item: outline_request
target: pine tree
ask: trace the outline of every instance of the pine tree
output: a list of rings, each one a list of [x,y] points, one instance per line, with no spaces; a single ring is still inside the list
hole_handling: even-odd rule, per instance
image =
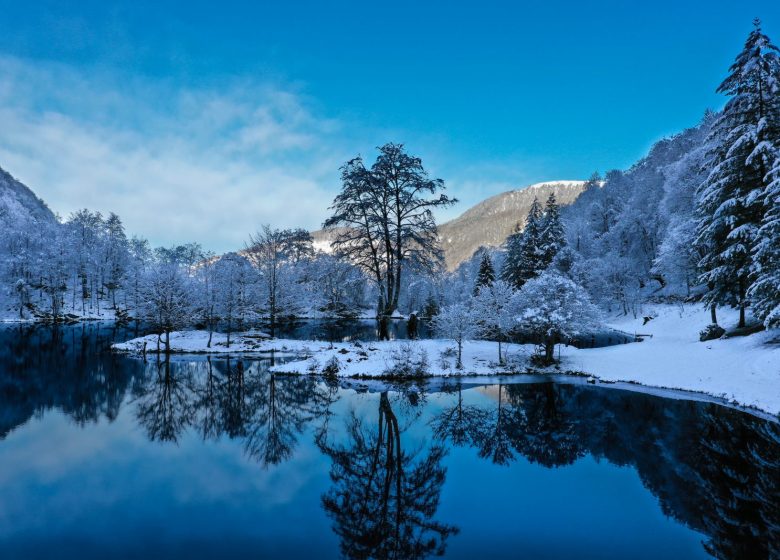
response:
[[[772,180],[766,190],[764,201],[766,212],[758,233],[759,240],[756,245],[754,266],[755,280],[748,292],[753,304],[755,315],[762,320],[767,328],[780,328],[780,158],[778,156],[775,168],[769,175]]]
[[[481,288],[485,286],[491,286],[495,280],[495,271],[488,251],[484,251],[482,257],[474,289],[474,295],[476,296]]]
[[[541,240],[542,222],[543,216],[541,206],[535,197],[528,214],[525,226],[521,233],[512,234],[507,243],[507,256],[502,269],[501,279],[511,284],[519,290],[528,280],[537,276],[544,270],[544,256],[540,244]]]
[[[520,266],[522,251],[522,230],[519,223],[518,223],[513,234],[510,235],[506,242],[506,256],[501,269],[500,278],[504,281],[516,286],[520,285],[520,280],[518,274]]]
[[[752,256],[764,212],[762,198],[776,148],[776,105],[778,50],[761,31],[759,20],[754,20],[755,29],[750,33],[744,48],[730,68],[730,73],[716,91],[731,96],[713,127],[709,140],[712,146],[709,175],[697,191],[698,205],[697,244],[707,249],[699,264],[701,271],[700,280],[709,288],[703,299],[706,305],[725,304],[740,308],[739,326],[744,326],[747,294],[751,279]]]
[[[550,193],[545,206],[545,212],[540,233],[540,242],[539,246],[542,253],[542,259],[543,269],[548,268],[561,248],[566,244],[565,235],[565,231],[560,216],[560,208],[555,197],[554,193]]]

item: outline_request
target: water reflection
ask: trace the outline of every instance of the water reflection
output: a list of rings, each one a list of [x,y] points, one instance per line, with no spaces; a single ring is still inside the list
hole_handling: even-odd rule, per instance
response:
[[[247,361],[229,357],[215,362],[210,358],[200,362],[160,361],[148,363],[144,369],[144,382],[136,387],[133,400],[138,421],[145,429],[150,440],[177,442],[187,428],[195,429],[205,441],[225,437],[242,440],[247,455],[264,467],[278,464],[291,457],[300,435],[313,419],[327,417],[329,406],[335,398],[335,388],[326,386],[313,377],[295,376],[281,376],[268,371],[269,360]]]
[[[448,537],[458,532],[457,528],[434,520],[447,470],[441,464],[446,452],[442,445],[434,444],[423,452],[409,452],[402,442],[402,429],[387,392],[380,393],[376,425],[369,427],[353,413],[348,421],[346,443],[341,444],[330,442],[324,430],[317,439],[318,448],[332,460],[330,475],[333,485],[322,497],[323,508],[334,521],[334,530],[340,539],[341,551],[346,558],[373,558],[415,559],[444,554]]]
[[[166,446],[180,445],[185,436],[194,434],[208,446],[225,439],[239,442],[247,459],[260,467],[274,470],[295,459],[297,452],[314,450],[326,458],[330,483],[317,492],[344,556],[351,558],[418,558],[446,552],[466,528],[458,517],[441,519],[440,502],[449,469],[471,465],[450,459],[455,449],[473,453],[473,460],[510,470],[524,462],[549,470],[575,464],[585,456],[634,469],[665,515],[707,536],[704,549],[716,558],[780,558],[780,424],[711,403],[669,399],[597,387],[551,383],[479,385],[454,384],[427,391],[414,387],[395,387],[363,396],[333,380],[272,374],[267,361],[232,358],[143,362],[107,352],[111,341],[129,334],[108,326],[93,325],[58,329],[0,328],[0,454],[10,433],[54,408],[61,411],[85,430],[101,419],[111,422],[128,410],[149,441]]]

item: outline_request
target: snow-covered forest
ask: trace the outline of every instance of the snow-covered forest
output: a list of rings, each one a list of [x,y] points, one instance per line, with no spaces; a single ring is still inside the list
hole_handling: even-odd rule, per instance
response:
[[[382,146],[371,165],[357,157],[341,168],[341,187],[324,225],[336,236],[330,251],[316,250],[309,231],[261,226],[257,232],[247,232],[245,246],[225,255],[211,254],[198,243],[152,248],[144,238],[128,235],[119,216],[82,210],[57,220],[0,207],[0,290],[3,319],[62,321],[96,318],[140,319],[164,332],[192,326],[229,333],[258,323],[271,330],[291,318],[324,317],[339,319],[401,315],[433,319],[439,335],[456,340],[479,337],[502,342],[521,334],[540,342],[545,361],[552,361],[554,345],[595,327],[603,314],[638,314],[645,302],[690,300],[710,309],[715,325],[719,306],[739,309],[739,327],[780,328],[780,61],[778,50],[756,25],[719,88],[728,100],[722,110],[707,112],[698,125],[659,142],[632,168],[593,175],[574,204],[560,208],[553,195],[534,204],[528,216],[518,216],[517,230],[500,248],[483,248],[451,274],[444,270],[434,212],[457,201],[446,196],[444,181],[429,177],[421,160],[396,143]]]

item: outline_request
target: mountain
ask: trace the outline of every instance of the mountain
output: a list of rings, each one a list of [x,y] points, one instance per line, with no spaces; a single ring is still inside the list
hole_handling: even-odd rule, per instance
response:
[[[52,222],[57,219],[54,214],[43,201],[39,198],[26,186],[0,167],[0,224],[5,225],[12,221],[22,221]]]
[[[523,224],[534,198],[538,198],[542,205],[552,191],[562,206],[568,205],[575,201],[584,189],[585,181],[553,181],[531,185],[527,187],[502,193],[489,198],[468,209],[458,217],[439,226],[439,237],[445,256],[447,270],[453,270],[473,255],[482,246],[499,247],[514,230],[518,223]],[[329,253],[333,233],[322,230],[312,232],[315,248]]]
[[[453,270],[470,257],[482,246],[496,247],[501,245],[514,230],[518,223],[522,226],[535,197],[543,204],[552,192],[561,206],[572,204],[584,190],[585,181],[554,181],[539,183],[493,196],[470,208],[458,217],[439,226],[439,236],[441,245],[444,251],[447,270]]]

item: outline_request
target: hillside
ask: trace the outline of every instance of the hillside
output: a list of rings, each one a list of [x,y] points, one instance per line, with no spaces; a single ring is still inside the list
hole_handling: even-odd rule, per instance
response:
[[[11,174],[0,168],[0,224],[7,226],[12,221],[27,221],[32,220],[40,222],[49,222],[55,220],[55,216],[45,203],[40,199],[26,186],[14,178]]]
[[[513,231],[518,223],[523,223],[533,201],[537,197],[542,205],[552,191],[562,206],[571,204],[584,189],[584,181],[556,181],[536,184],[523,188],[502,193],[489,198],[472,207],[458,217],[439,226],[439,233],[442,247],[444,251],[447,270],[454,270],[461,263],[471,257],[480,246],[500,246]]]
[[[470,208],[458,217],[439,226],[439,235],[447,269],[451,271],[467,260],[482,246],[499,247],[514,230],[517,224],[523,222],[535,197],[543,204],[552,191],[562,206],[572,204],[584,189],[585,181],[554,181],[541,183],[495,195]],[[315,249],[329,252],[332,234],[323,230],[312,231]]]

